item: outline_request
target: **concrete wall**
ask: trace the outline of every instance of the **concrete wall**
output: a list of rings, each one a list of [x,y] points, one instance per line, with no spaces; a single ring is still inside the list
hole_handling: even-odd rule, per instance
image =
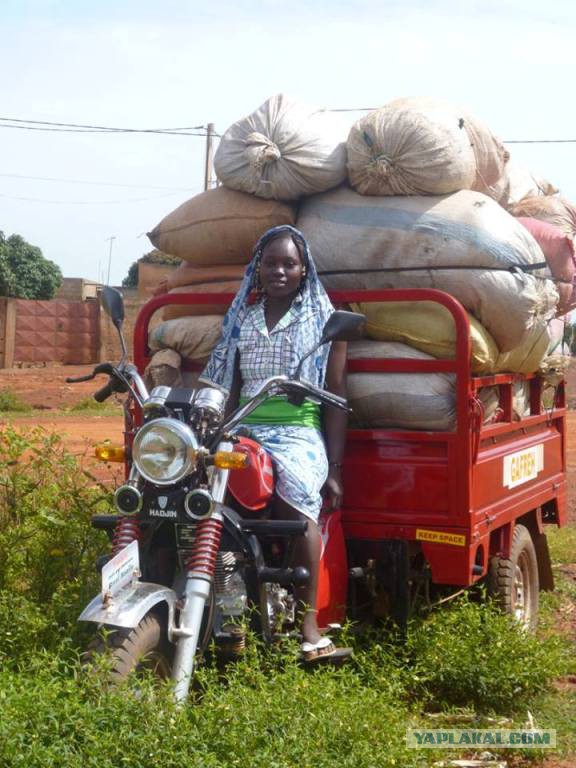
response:
[[[97,300],[81,301],[53,300],[48,301],[1,298],[0,303],[0,367],[9,368],[16,364],[32,365],[41,363],[88,364],[97,362],[99,358],[99,322],[100,308]]]
[[[96,298],[98,289],[100,286],[97,282],[80,278],[63,278],[63,281],[54,298],[59,300],[80,301],[84,301],[88,299]]]

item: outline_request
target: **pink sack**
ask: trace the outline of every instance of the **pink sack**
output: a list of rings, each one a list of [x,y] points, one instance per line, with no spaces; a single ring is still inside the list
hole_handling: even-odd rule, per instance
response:
[[[537,219],[520,216],[516,219],[527,229],[537,242],[543,252],[550,271],[555,279],[565,282],[572,283],[576,272],[576,259],[573,240],[555,226],[546,222]]]
[[[573,239],[562,232],[559,228],[547,222],[534,218],[520,216],[516,219],[528,230],[540,246],[552,275],[556,281],[556,285],[560,298],[556,315],[562,316],[576,306],[576,288],[574,284],[576,273],[576,258]]]

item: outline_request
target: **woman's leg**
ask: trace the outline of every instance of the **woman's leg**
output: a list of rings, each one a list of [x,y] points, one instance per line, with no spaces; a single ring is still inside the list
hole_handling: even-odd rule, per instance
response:
[[[321,536],[317,525],[308,517],[292,507],[282,499],[276,498],[274,509],[276,519],[295,520],[304,520],[308,523],[307,532],[304,536],[295,537],[295,544],[291,566],[304,566],[309,572],[310,576],[308,584],[294,589],[295,595],[298,602],[298,608],[302,621],[301,629],[304,641],[316,643],[321,637],[318,627],[316,606],[319,566],[321,551]]]

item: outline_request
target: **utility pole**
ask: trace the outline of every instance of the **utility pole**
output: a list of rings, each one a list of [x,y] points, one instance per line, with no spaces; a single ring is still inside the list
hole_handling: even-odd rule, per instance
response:
[[[205,176],[204,189],[205,191],[211,189],[212,185],[212,166],[213,146],[214,124],[210,122],[207,126],[206,143],[205,166]]]
[[[110,279],[111,263],[112,253],[113,241],[117,238],[114,236],[109,237],[105,240],[109,243],[108,268],[107,275],[107,280],[106,285],[110,285]]]

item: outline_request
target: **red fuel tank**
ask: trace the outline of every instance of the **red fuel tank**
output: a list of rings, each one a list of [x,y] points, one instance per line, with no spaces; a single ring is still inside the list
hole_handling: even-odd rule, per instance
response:
[[[246,509],[254,511],[261,510],[269,503],[274,491],[274,476],[271,458],[257,442],[247,437],[241,436],[238,443],[234,447],[235,451],[246,453],[250,458],[249,466],[245,469],[231,471],[229,477],[228,488],[234,499]]]
[[[318,624],[321,629],[332,623],[342,624],[345,618],[347,599],[348,577],[347,555],[342,525],[342,514],[340,510],[329,513],[322,513],[318,523],[322,540],[322,546],[319,571],[317,596]]]

